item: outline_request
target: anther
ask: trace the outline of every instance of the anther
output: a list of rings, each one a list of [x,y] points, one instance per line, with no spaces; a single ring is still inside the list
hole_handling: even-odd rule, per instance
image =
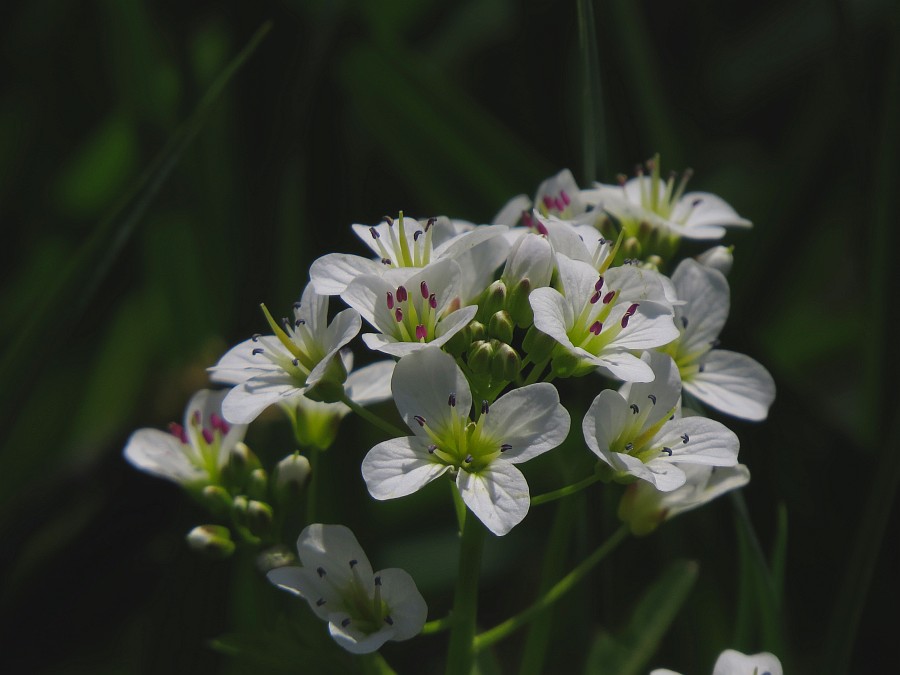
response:
[[[688,322],[688,317],[684,316],[681,317],[681,322],[684,329],[688,327],[689,320]]]
[[[435,454],[433,453],[437,450],[437,446],[432,444],[428,446],[427,450],[429,454]]]
[[[489,411],[489,404],[487,400],[483,400],[481,406],[481,413],[486,415]]]
[[[392,262],[390,258],[381,258],[381,263],[388,266],[392,264]]]
[[[601,333],[603,325],[600,321],[596,321],[590,326],[589,330],[592,334],[597,335]]]
[[[720,339],[716,339],[710,342],[710,347],[714,349],[717,348],[721,343]]]
[[[390,615],[385,615],[384,620],[387,624],[392,626],[395,623]]]
[[[376,576],[374,579],[374,585],[376,586],[380,586],[382,585],[382,581],[380,576]]]
[[[595,304],[600,300],[601,296],[600,290],[596,290],[593,294],[589,300],[590,304]]]
[[[662,452],[666,453],[668,456],[672,456],[673,455],[673,451],[668,447],[663,447],[662,450]]]
[[[415,415],[413,419],[421,426],[419,427],[424,427],[426,423],[426,422],[425,418],[419,415]]]
[[[416,326],[415,332],[415,336],[417,341],[426,340],[427,338],[427,329],[422,323]]]
[[[420,236],[424,233],[423,232],[422,230],[416,230],[413,235],[414,241],[417,241],[419,237]]]
[[[609,304],[615,296],[615,292],[613,291],[609,291],[603,298],[603,304]]]
[[[656,406],[657,398],[654,394],[653,394],[648,394],[647,398],[650,399],[654,406],[655,404]]]
[[[423,280],[420,285],[420,291],[422,295],[423,299],[427,299],[429,296],[429,291],[427,283]]]
[[[293,303],[293,309],[298,310],[302,307],[302,303],[298,301]]]
[[[639,412],[639,408],[637,404],[633,403],[629,406],[633,413],[634,414],[638,414]]]
[[[436,296],[433,292],[429,295],[428,302],[429,300],[429,305],[432,309],[436,309],[437,305]]]
[[[505,452],[512,449],[512,445],[505,443],[500,446],[500,453]]]
[[[624,449],[628,452],[630,452],[634,447],[633,443],[629,442],[624,447]]]
[[[437,218],[433,217],[429,217],[426,223],[426,231],[436,223]]]
[[[560,193],[560,198],[565,205],[567,206],[569,205],[571,201],[565,190],[561,190]]]
[[[397,302],[403,302],[407,301],[408,297],[408,293],[406,288],[402,285],[397,288],[396,294]]]
[[[622,318],[621,321],[621,326],[623,329],[627,327],[629,320],[631,315],[630,315],[626,313]]]
[[[398,323],[402,322],[403,318],[403,313],[401,308],[397,307],[395,311],[395,318]]]
[[[700,364],[698,368],[698,372],[703,373],[705,370],[705,366],[704,364]]]
[[[261,348],[254,348],[251,353],[253,356],[258,355],[264,353],[264,350]]]
[[[282,317],[282,324],[286,332],[290,332],[292,324],[291,323],[286,317]]]
[[[306,324],[306,321],[303,319],[296,319],[294,323],[294,327],[299,327]]]
[[[316,605],[320,607],[326,604],[326,600],[324,598],[320,598],[316,601]]]
[[[619,173],[616,177],[617,182],[620,186],[624,187],[624,186],[627,181],[627,176],[624,174]]]
[[[692,200],[691,206],[695,208],[700,205],[703,201],[703,199],[699,198]]]
[[[258,342],[258,341],[261,336],[261,334],[260,333],[256,333],[251,336],[251,340],[254,342]]]
[[[341,626],[345,628],[350,625],[351,621],[351,619],[350,618],[346,618],[341,621]]]
[[[602,288],[604,284],[604,277],[600,276],[595,284],[595,291],[599,292]]]
[[[171,422],[168,427],[170,434],[182,440],[182,442],[186,442],[187,438],[183,427],[179,423]]]
[[[291,362],[294,367],[299,367],[299,359],[295,358],[294,357]]]
[[[391,310],[394,308],[394,299],[393,295],[389,290],[386,295],[386,300],[388,309]]]
[[[457,403],[456,394],[452,392],[449,394],[448,401],[448,405],[452,407],[456,407],[456,401]]]
[[[392,226],[394,222],[392,218],[389,216],[385,215],[384,217],[383,215],[383,220],[390,226]]]
[[[324,568],[320,566],[316,569],[317,573],[320,578],[324,578],[326,576],[326,572]]]
[[[354,559],[353,559],[349,561],[349,565],[352,570],[358,563],[358,560]]]
[[[468,464],[472,462],[474,458],[473,457],[471,454],[467,454],[464,460],[464,462]]]
[[[373,239],[377,239],[376,240],[380,238],[380,234],[379,233],[374,227],[369,227],[369,231]]]
[[[687,433],[683,433],[681,436],[681,438],[684,444],[687,444],[689,441],[689,436]]]
[[[629,306],[625,313],[628,316],[633,316],[636,311],[639,305],[639,303],[634,303]]]

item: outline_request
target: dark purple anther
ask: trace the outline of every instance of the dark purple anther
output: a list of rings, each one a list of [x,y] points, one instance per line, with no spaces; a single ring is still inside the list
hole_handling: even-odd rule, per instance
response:
[[[603,325],[600,321],[596,321],[589,327],[589,332],[595,335],[599,335],[601,333]]]
[[[199,426],[201,423],[201,414],[199,410],[195,410],[192,415],[191,419],[193,424]]]
[[[212,413],[210,416],[210,423],[213,428],[220,431],[224,434],[228,433],[229,428],[226,422],[216,413]]]
[[[560,212],[563,212],[565,209],[565,205],[561,199],[557,197],[554,201],[554,205],[556,209]]]
[[[419,415],[415,415],[413,419],[421,426],[419,427],[424,427],[426,423],[425,418]]]
[[[373,239],[377,239],[376,240],[380,238],[380,234],[379,233],[375,227],[371,227],[370,226],[369,231]]]
[[[416,230],[413,235],[414,241],[417,241],[419,237],[420,236],[424,233],[423,232],[422,230]]]
[[[389,290],[386,294],[387,309],[392,310],[394,307],[394,299],[393,295]]]
[[[505,452],[512,449],[512,445],[508,444],[502,444],[500,447],[500,453]]]
[[[299,367],[300,361],[299,363],[299,359],[295,358],[291,360],[292,365],[295,367]]]
[[[668,447],[663,447],[662,450],[662,452],[666,453],[667,455],[671,457],[673,455],[673,451]]]
[[[390,615],[385,615],[384,620],[388,625],[392,626],[395,623]]]
[[[324,606],[322,605],[326,604],[326,600],[324,598],[320,598],[316,601],[316,605],[319,607]]]
[[[701,204],[703,200],[701,198],[697,198],[692,201],[691,205],[694,209],[695,208]]]
[[[352,559],[349,561],[349,565],[352,570],[358,563],[358,560],[354,559]]]
[[[433,226],[436,222],[437,219],[435,217],[431,217],[427,220],[425,230],[427,232],[429,228]]]
[[[561,190],[560,193],[560,197],[564,204],[567,206],[570,204],[571,200],[567,194],[565,190]]]
[[[344,619],[341,621],[341,625],[344,629],[345,628],[349,626],[351,622],[351,620],[349,617]]]
[[[684,329],[688,328],[688,324],[689,322],[688,317],[684,316],[681,317],[681,321],[683,328]]]
[[[433,293],[429,295],[428,302],[429,300],[429,305],[432,309],[436,309],[437,305],[436,297],[434,293]]]
[[[261,334],[260,333],[256,333],[251,336],[251,340],[254,342],[258,342],[258,341],[261,336]]]
[[[171,422],[168,427],[169,432],[183,443],[187,443],[188,441],[187,435],[183,427],[179,423]]]
[[[595,291],[600,292],[604,284],[604,277],[600,276],[595,284]]]
[[[455,393],[450,393],[449,397],[448,398],[448,405],[452,407],[455,407],[457,402],[456,395]]]
[[[299,327],[306,324],[305,320],[301,318],[299,318],[295,320],[294,325],[295,327]]]
[[[381,261],[381,263],[388,266],[392,264],[392,262],[390,258],[382,258]]]
[[[547,236],[549,235],[549,231],[543,223],[538,220],[535,223],[535,228],[540,235]]]
[[[612,301],[615,296],[615,291],[609,291],[603,298],[603,304],[608,304]]]
[[[547,195],[545,195],[542,199],[544,206],[548,209],[552,208],[554,205],[553,201],[551,197]]]
[[[204,440],[207,444],[212,444],[214,439],[214,435],[212,430],[205,427],[202,431],[202,436]]]
[[[531,213],[527,210],[523,210],[521,216],[522,221],[524,226],[528,228],[534,228],[534,219]]]
[[[420,285],[420,291],[423,298],[426,299],[429,297],[429,291],[428,287],[427,282],[423,280]]]
[[[402,322],[403,318],[403,314],[402,309],[398,307],[395,311],[395,318],[398,323]]]
[[[382,585],[382,581],[380,576],[376,576],[374,579],[374,585],[376,586],[380,586]]]
[[[481,406],[481,413],[486,415],[489,411],[489,403],[487,400],[483,400]]]
[[[429,454],[433,454],[437,449],[437,446],[432,444],[428,446],[427,450]]]
[[[632,303],[626,311],[626,315],[630,316],[634,315],[634,314],[639,306],[639,303]]]
[[[621,321],[621,326],[623,329],[627,327],[631,315],[630,315],[626,313],[622,318]]]
[[[324,578],[326,576],[326,572],[324,568],[320,566],[316,569],[317,573],[320,578]]]
[[[251,353],[253,356],[258,355],[264,353],[264,350],[261,348],[254,348]]]
[[[681,438],[684,444],[687,444],[689,441],[689,435],[686,433],[685,433],[681,435]]]
[[[470,454],[469,454],[465,457],[464,462],[467,463],[467,464],[470,463],[474,460],[474,457]]]
[[[427,339],[427,330],[425,326],[419,323],[415,330],[415,336],[417,341],[423,341]]]
[[[594,292],[594,293],[589,300],[590,304],[595,304],[600,300],[601,296],[599,290]]]
[[[653,394],[648,394],[647,398],[650,399],[654,406],[657,402],[657,397]]]
[[[637,404],[633,403],[629,406],[633,413],[634,414],[638,414],[639,412],[639,408]]]
[[[396,297],[398,302],[406,302],[408,298],[408,293],[406,288],[402,285],[397,288]]]

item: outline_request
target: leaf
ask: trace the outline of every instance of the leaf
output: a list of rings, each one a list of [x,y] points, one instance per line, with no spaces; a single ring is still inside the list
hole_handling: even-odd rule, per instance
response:
[[[616,637],[606,633],[600,634],[593,643],[586,664],[585,673],[591,675],[635,675],[646,672],[647,664],[686,600],[698,576],[698,565],[692,561],[679,560],[672,563],[654,583],[647,589],[638,602],[625,629]]]

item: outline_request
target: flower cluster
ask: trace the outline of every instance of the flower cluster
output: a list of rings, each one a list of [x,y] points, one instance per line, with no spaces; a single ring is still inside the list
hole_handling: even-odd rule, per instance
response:
[[[626,485],[618,513],[634,534],[648,534],[663,521],[746,483],[750,473],[738,461],[739,440],[723,423],[701,414],[705,407],[745,420],[764,420],[776,393],[771,375],[752,358],[719,348],[719,336],[728,314],[731,250],[717,245],[695,259],[675,259],[681,239],[715,240],[728,228],[751,225],[715,194],[685,191],[690,172],[662,179],[657,156],[631,179],[581,190],[568,170],[543,182],[533,199],[520,195],[509,202],[489,226],[441,217],[418,220],[402,214],[352,228],[372,254],[330,253],[312,263],[309,283],[289,316],[278,321],[262,306],[268,330],[235,345],[210,370],[212,381],[230,388],[199,394],[191,401],[183,425],[173,425],[170,433],[144,429],[133,434],[124,454],[138,468],[180,482],[225,515],[243,542],[267,544],[282,540],[276,512],[290,510],[305,482],[316,478],[313,459],[334,442],[340,419],[353,409],[391,435],[368,450],[355,481],[376,500],[400,499],[437,480],[450,480],[466,510],[496,536],[503,536],[525,519],[533,500],[521,465],[568,442],[596,456],[596,479]],[[312,523],[310,503],[298,545],[301,567],[279,567],[268,572],[270,581],[305,598],[339,644],[352,652],[374,651],[389,639],[404,640],[419,632],[425,620],[425,604],[408,575],[400,570],[372,571],[353,534],[345,528]],[[287,413],[299,450],[267,470],[241,441],[246,426],[273,405]],[[580,433],[571,431],[570,402],[561,401],[557,383],[582,377],[593,401],[584,401]],[[411,433],[403,432],[362,406],[390,399]],[[205,526],[190,539],[209,547],[230,544],[227,526]],[[383,359],[355,371],[352,348],[361,346]],[[345,306],[330,319],[329,305],[336,301]]]

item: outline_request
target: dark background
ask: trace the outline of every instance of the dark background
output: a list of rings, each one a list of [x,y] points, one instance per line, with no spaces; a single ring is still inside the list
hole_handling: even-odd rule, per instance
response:
[[[264,326],[257,303],[285,308],[300,294],[312,259],[332,250],[363,252],[348,230],[351,222],[376,223],[384,213],[445,214],[486,223],[507,199],[567,166],[583,186],[593,177],[607,182],[659,151],[665,169],[694,168],[693,187],[719,193],[756,225],[750,233],[733,233],[732,312],[723,346],[757,357],[777,379],[778,397],[766,424],[732,423],[753,478],[744,495],[765,556],[788,534],[777,630],[760,618],[736,533],[733,503],[728,499],[666,525],[656,536],[628,544],[556,611],[546,672],[578,672],[598,630],[619,631],[641,591],[678,557],[699,561],[699,581],[649,665],[705,674],[721,649],[777,650],[791,673],[868,673],[895,651],[898,549],[895,491],[900,460],[893,293],[897,288],[896,242],[900,103],[900,16],[895,2],[596,2],[595,19],[600,89],[595,162],[586,161],[576,2],[494,0],[403,2],[147,2],[34,0],[1,8],[0,168],[2,387],[0,398],[0,669],[12,673],[93,673],[268,672],[265,666],[229,661],[208,647],[209,639],[237,631],[272,632],[277,615],[302,613],[256,575],[246,555],[215,564],[189,554],[182,535],[208,516],[175,487],[139,474],[124,463],[120,452],[131,430],[180,419],[184,404],[224,349]],[[365,494],[357,464],[377,436],[347,423],[323,466],[323,520],[351,525],[378,566],[405,566],[415,574],[436,619],[449,607],[455,545],[448,501],[436,486],[405,502],[375,505]],[[523,607],[538,570],[552,511],[540,506],[522,529],[488,547],[481,615],[485,628]],[[598,487],[577,501],[572,565],[614,524],[615,495]],[[400,672],[439,671],[446,640],[440,635],[386,648],[385,654]],[[266,19],[274,23],[269,34],[210,107],[200,102],[205,92]],[[278,424],[260,425],[251,445],[272,460],[294,449]],[[521,638],[511,638],[496,651],[500,664],[516,664]],[[562,484],[539,468],[527,472],[536,493]]]

